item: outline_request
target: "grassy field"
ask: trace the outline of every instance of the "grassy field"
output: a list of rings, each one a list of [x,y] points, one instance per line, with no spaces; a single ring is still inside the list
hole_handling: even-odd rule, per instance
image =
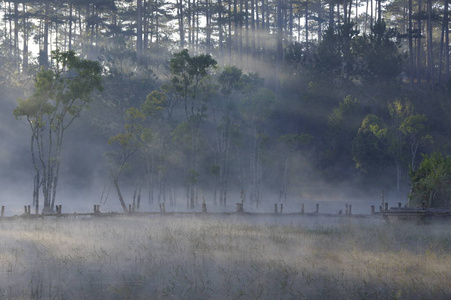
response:
[[[295,217],[219,216],[156,215],[151,217],[115,217],[84,219],[4,220],[0,222],[0,299],[242,299],[451,299],[451,224],[416,225],[412,224],[387,224],[380,220],[370,218],[322,217],[299,216]]]

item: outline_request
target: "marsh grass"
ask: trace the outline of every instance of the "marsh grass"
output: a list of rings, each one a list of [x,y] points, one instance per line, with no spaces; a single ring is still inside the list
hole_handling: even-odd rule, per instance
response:
[[[296,217],[260,218],[245,216],[191,216],[173,215],[141,218],[121,217],[81,219],[8,220],[0,222],[0,299],[272,299],[446,299],[451,297],[451,232],[448,224],[421,226],[406,224],[390,225],[374,219],[357,220],[345,218]]]

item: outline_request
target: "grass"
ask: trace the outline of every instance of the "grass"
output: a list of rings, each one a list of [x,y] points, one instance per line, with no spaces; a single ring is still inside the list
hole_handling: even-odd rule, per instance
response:
[[[190,216],[173,215],[136,218],[124,217],[81,219],[6,220],[0,222],[0,299],[219,299],[449,299],[451,295],[451,232],[448,224],[421,226],[406,223],[393,225],[372,219],[327,218],[300,216],[262,219],[254,216]]]

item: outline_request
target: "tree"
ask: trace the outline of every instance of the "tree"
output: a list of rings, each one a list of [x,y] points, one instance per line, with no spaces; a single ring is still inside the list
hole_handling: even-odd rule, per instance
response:
[[[210,69],[216,68],[217,62],[210,55],[206,54],[190,57],[188,50],[185,49],[178,53],[175,53],[173,57],[170,61],[170,83],[167,87],[168,92],[172,93],[174,97],[183,103],[186,118],[185,122],[180,123],[173,133],[174,141],[184,141],[185,145],[190,145],[187,149],[188,155],[188,167],[185,171],[187,186],[187,193],[189,200],[189,206],[194,209],[194,197],[197,184],[197,178],[199,174],[199,156],[200,134],[200,127],[206,116],[206,111],[207,107],[205,101],[210,100],[207,98],[201,98],[202,91],[208,90],[208,85],[207,80]]]
[[[173,89],[175,96],[182,101],[187,119],[200,113],[204,108],[202,104],[199,107],[197,102],[198,98],[198,94],[202,80],[208,75],[210,69],[215,68],[217,64],[216,60],[213,59],[211,55],[203,54],[196,56],[189,56],[189,50],[185,49],[178,53],[175,53],[170,61],[171,81],[171,86]]]
[[[368,161],[381,159],[384,157],[390,157],[395,164],[396,168],[396,185],[397,191],[400,191],[400,185],[402,177],[402,171],[408,167],[414,169],[416,156],[420,143],[432,142],[432,137],[425,132],[425,123],[427,119],[424,115],[414,113],[414,106],[408,101],[403,102],[399,100],[395,100],[388,105],[390,120],[385,121],[381,118],[373,114],[367,115],[363,121],[357,137],[355,141],[355,149],[360,149],[354,153],[356,154],[354,158],[357,162],[357,166],[361,166],[364,160],[359,159],[360,154],[370,151],[380,152],[380,155],[372,155],[366,159]],[[373,136],[368,138],[373,141],[365,146],[363,136],[369,134]],[[364,151],[362,146],[367,147]]]
[[[121,191],[119,180],[121,175],[132,168],[131,159],[137,152],[144,148],[145,144],[151,140],[150,130],[144,128],[140,123],[145,119],[145,115],[139,110],[133,107],[126,110],[126,121],[129,121],[124,127],[125,131],[109,138],[108,144],[114,146],[118,150],[106,153],[110,166],[110,175],[118,195],[119,200],[124,212],[128,212],[128,209]]]
[[[451,206],[451,156],[445,156],[438,152],[432,154],[423,156],[423,160],[417,170],[410,172],[411,188],[411,192],[409,196],[409,206],[419,206],[429,208],[443,207],[448,208]]]
[[[374,185],[375,181],[378,186],[383,184],[382,179],[385,177],[383,173],[385,167],[387,167],[392,161],[388,153],[388,146],[385,139],[387,135],[387,124],[379,117],[373,114],[367,114],[363,120],[353,141],[352,146],[353,159],[355,163],[355,167],[362,172],[363,177],[362,178],[363,184],[368,177],[370,185]]]
[[[371,34],[357,37],[352,41],[352,48],[355,73],[371,84],[378,83],[385,83],[396,82],[401,74],[404,57],[399,50],[400,46],[399,35],[396,29],[388,28],[384,21],[380,22],[378,20],[371,29]]]
[[[247,179],[247,184],[250,190],[249,194],[250,202],[259,206],[262,200],[261,194],[262,178],[263,175],[262,164],[264,160],[264,145],[268,142],[268,138],[264,121],[267,119],[272,112],[272,107],[275,101],[275,95],[268,89],[260,86],[262,83],[260,77],[250,73],[244,80],[248,84],[244,89],[248,89],[243,100],[241,101],[240,110],[244,121],[243,128],[247,128],[247,138],[244,142],[245,153],[248,155],[249,163],[248,175],[243,177]]]
[[[286,202],[287,195],[287,191],[289,179],[288,178],[289,172],[290,160],[294,153],[300,146],[300,145],[308,143],[312,137],[308,134],[302,133],[300,134],[286,134],[279,137],[279,140],[284,143],[287,148],[287,153],[285,153],[285,159],[284,168],[281,185],[279,196],[279,202]]]
[[[211,169],[211,173],[216,176],[219,189],[219,201],[221,205],[226,205],[227,199],[229,169],[231,146],[235,137],[238,136],[238,126],[236,125],[238,117],[238,113],[237,108],[233,100],[235,94],[243,89],[243,77],[242,70],[235,67],[225,67],[217,79],[221,87],[221,91],[224,96],[219,102],[212,105],[212,112],[218,114],[219,121],[214,118],[214,122],[216,127],[215,154],[216,163]],[[216,201],[216,189],[215,191],[215,203]]]
[[[348,95],[341,101],[338,106],[334,108],[328,118],[327,122],[328,124],[327,131],[324,131],[325,135],[325,146],[323,147],[324,159],[323,165],[331,169],[330,174],[334,177],[340,173],[340,177],[350,178],[354,174],[355,168],[350,168],[349,164],[352,160],[353,144],[352,142],[356,135],[356,133],[362,122],[362,118],[366,115],[363,105],[357,100]]]
[[[40,189],[42,189],[44,200],[44,207],[43,212],[49,212],[53,211],[59,174],[63,141],[66,130],[92,101],[91,94],[96,90],[102,90],[101,75],[102,67],[96,62],[79,58],[74,51],[63,52],[57,51],[52,52],[53,65],[51,69],[41,69],[35,79],[34,91],[31,96],[25,99],[19,98],[17,107],[13,111],[15,117],[19,119],[23,117],[27,120],[31,130],[31,150],[32,162],[35,172],[35,178],[33,196],[33,203],[38,210]]]

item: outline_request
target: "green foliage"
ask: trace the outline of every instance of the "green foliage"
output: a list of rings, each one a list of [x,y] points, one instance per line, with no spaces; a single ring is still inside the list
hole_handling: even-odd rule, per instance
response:
[[[166,84],[164,88],[167,94],[171,94],[177,99],[182,101],[187,119],[195,115],[199,116],[205,113],[206,109],[205,103],[198,101],[200,88],[203,87],[208,91],[208,84],[202,87],[202,82],[207,80],[210,69],[216,68],[217,62],[213,59],[211,55],[203,54],[191,57],[187,49],[185,49],[178,53],[175,53],[170,61],[170,84]]]
[[[353,140],[359,127],[361,124],[364,113],[361,103],[356,99],[348,95],[341,101],[338,106],[333,109],[327,120],[326,143],[326,147],[324,147],[324,159],[326,164],[335,166],[333,170],[335,174],[339,172],[345,176],[350,176],[352,171],[348,166],[352,159],[352,150]]]
[[[371,34],[367,35],[359,35],[359,32],[353,29],[355,24],[351,23],[346,23],[339,26],[336,31],[329,29],[325,34],[322,41],[318,46],[313,65],[313,69],[327,76],[336,76],[348,79],[349,78],[357,82],[364,81],[373,83],[377,82],[384,83],[396,80],[402,71],[404,57],[399,51],[399,43],[398,34],[395,29],[387,28],[383,20],[381,23],[376,23],[372,28]]]
[[[344,123],[355,115],[358,111],[359,103],[357,99],[353,99],[349,94],[340,102],[338,107],[334,108],[329,118],[328,123],[331,128],[338,128],[344,126]]]
[[[369,114],[364,118],[356,136],[353,142],[353,158],[357,168],[366,173],[372,173],[380,166],[386,164],[388,157],[387,151],[386,150],[387,126],[383,120],[374,114]]]
[[[141,106],[141,111],[147,116],[156,116],[160,114],[161,110],[165,108],[167,103],[167,98],[166,94],[160,91],[153,91],[147,96],[146,100]]]
[[[444,207],[449,208],[451,203],[451,156],[443,156],[440,152],[436,152],[429,155],[424,155],[423,160],[417,170],[410,172],[411,188],[412,188],[411,193],[409,196],[411,206],[440,207]]]
[[[380,23],[376,23],[372,28],[372,34],[360,36],[353,40],[352,47],[353,56],[355,57],[355,72],[364,79],[369,82],[388,82],[396,80],[401,73],[403,64],[405,57],[399,50],[400,45],[399,41],[398,32],[392,28],[387,28],[385,22],[383,21]]]
[[[388,112],[391,119],[385,120],[371,113],[365,117],[354,141],[353,153],[357,168],[365,170],[365,165],[378,164],[385,165],[387,160],[392,160],[396,167],[397,179],[397,186],[399,189],[401,178],[402,168],[407,169],[408,165],[413,170],[415,167],[415,160],[417,155],[418,147],[423,144],[432,142],[432,137],[426,133],[425,128],[426,117],[423,115],[415,114],[413,105],[408,101],[396,100],[388,104]]]
[[[234,67],[225,67],[222,73],[219,75],[218,80],[221,86],[221,91],[224,95],[229,96],[234,90],[238,90],[242,89],[243,85],[242,74],[243,76],[242,70],[238,68],[233,66]]]
[[[243,115],[246,119],[252,122],[257,122],[262,121],[266,118],[271,114],[271,108],[275,101],[275,97],[274,93],[270,90],[266,88],[261,88],[256,90],[256,92],[251,94],[242,102],[241,107]]]
[[[139,110],[132,107],[126,110],[125,120],[129,122],[124,125],[125,132],[113,136],[108,139],[108,144],[111,145],[115,144],[119,146],[121,150],[118,154],[122,154],[126,153],[135,152],[142,146],[142,141],[141,137],[144,129],[141,123],[145,118],[145,115]],[[148,136],[147,132],[145,135]]]
[[[76,56],[75,51],[62,52],[58,50],[52,52],[52,58],[55,62],[53,69],[43,69],[36,75],[35,82],[35,90],[31,97],[27,99],[18,99],[18,105],[13,113],[18,118],[24,116],[33,121],[41,120],[44,115],[52,115],[49,126],[53,126],[57,123],[61,123],[63,127],[64,118],[67,114],[71,116],[70,120],[66,123],[70,124],[92,100],[90,96],[94,90],[102,90],[101,74],[102,70],[101,66],[96,62],[82,59]]]
[[[207,75],[210,68],[215,68],[217,63],[210,55],[202,54],[198,56],[191,57],[188,50],[185,49],[178,53],[175,53],[170,61],[171,82],[176,92],[184,99],[189,97],[196,98],[197,87],[200,81]]]
[[[102,90],[101,73],[102,69],[99,63],[79,58],[73,51],[62,52],[58,50],[52,52],[52,58],[54,62],[51,69],[43,68],[36,74],[33,93],[26,99],[18,98],[18,104],[13,113],[17,119],[25,117],[30,125],[31,133],[31,142],[30,146],[33,166],[35,171],[35,181],[33,195],[33,203],[38,205],[41,186],[44,198],[44,210],[50,212],[53,208],[56,195],[56,189],[59,176],[59,168],[61,160],[61,153],[65,131],[81,113],[93,100],[91,94],[96,90]]]

